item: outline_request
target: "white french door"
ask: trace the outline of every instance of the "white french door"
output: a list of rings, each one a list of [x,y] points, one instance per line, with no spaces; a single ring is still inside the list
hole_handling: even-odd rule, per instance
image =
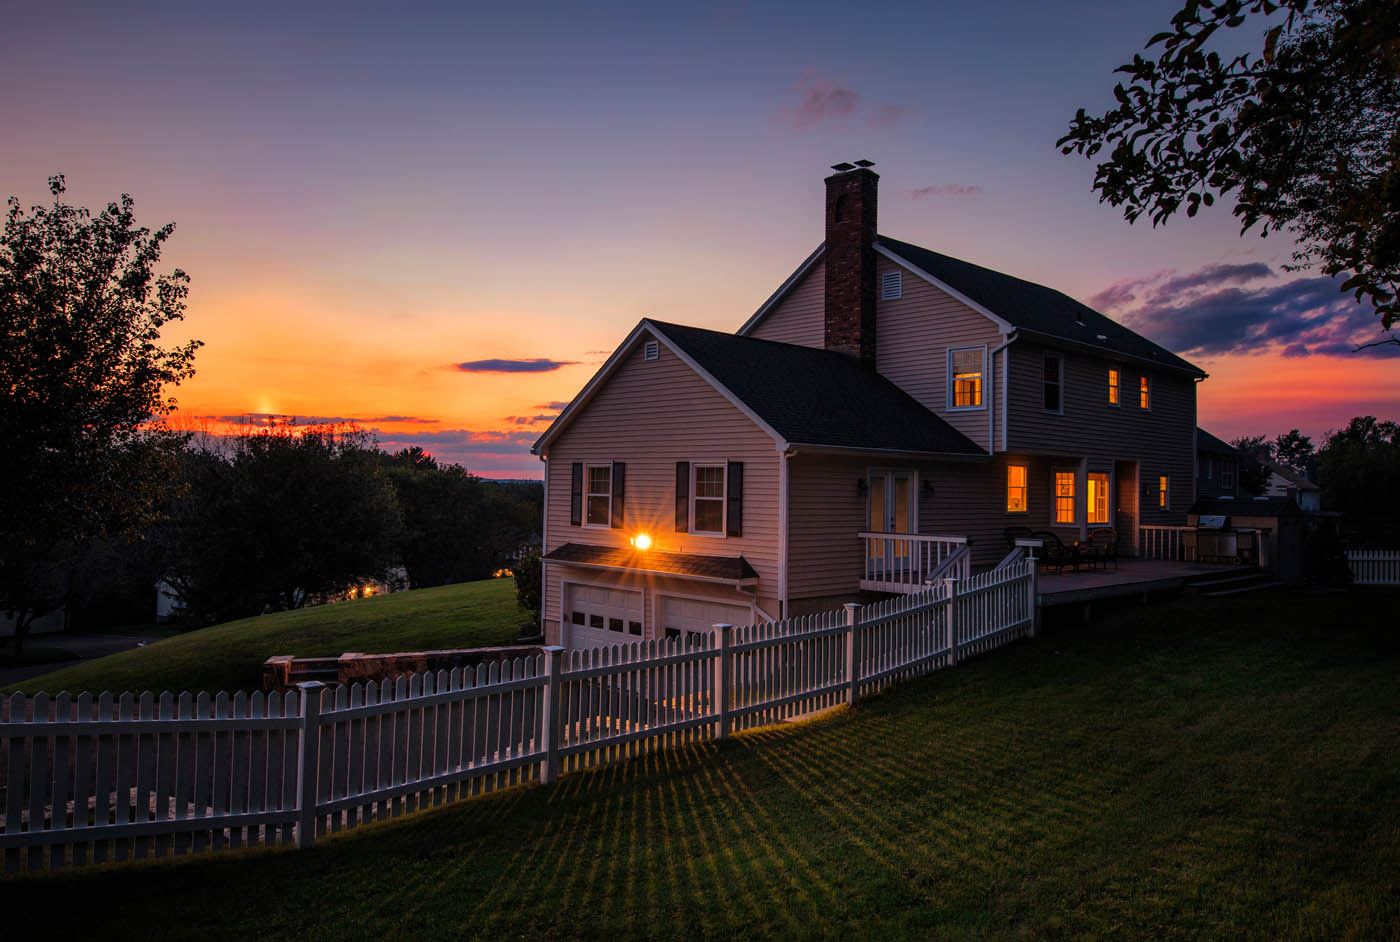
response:
[[[870,532],[892,534],[911,534],[917,532],[916,473],[909,471],[876,471],[869,472],[867,521]],[[907,570],[910,564],[911,543],[907,540],[887,539],[866,541],[870,558],[867,562],[867,572],[873,569],[886,572]]]

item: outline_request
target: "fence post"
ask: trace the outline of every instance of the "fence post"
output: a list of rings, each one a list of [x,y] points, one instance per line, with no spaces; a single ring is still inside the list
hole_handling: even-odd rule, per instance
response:
[[[1033,638],[1037,636],[1039,631],[1040,612],[1038,605],[1038,560],[1035,553],[1036,546],[1030,546],[1028,550],[1029,573],[1028,592],[1029,620],[1029,636]]]
[[[539,772],[541,784],[552,784],[557,781],[560,765],[560,687],[562,667],[562,653],[567,649],[558,645],[544,646],[546,683],[542,690],[542,701],[540,710],[542,747],[544,757],[540,763]]]
[[[733,625],[725,623],[718,623],[713,626],[718,648],[718,653],[713,672],[714,712],[718,721],[716,737],[721,740],[727,738],[730,732],[730,705],[731,669],[729,651],[732,639]]]
[[[946,622],[948,646],[948,664],[955,666],[959,661],[959,647],[957,639],[957,617],[958,579],[954,577],[948,577],[943,580],[947,587],[948,597],[948,603]]]
[[[297,793],[299,802],[296,832],[296,849],[309,849],[314,845],[319,761],[321,694],[326,685],[318,681],[301,682],[296,685],[301,698],[301,726],[298,743]]]
[[[859,607],[858,603],[844,603],[846,622],[846,693],[845,702],[849,705],[853,705],[856,699],[859,679],[858,648],[856,629]]]

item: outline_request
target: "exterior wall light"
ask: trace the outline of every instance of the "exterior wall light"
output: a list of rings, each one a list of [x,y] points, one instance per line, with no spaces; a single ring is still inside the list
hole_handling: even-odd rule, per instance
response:
[[[636,549],[644,551],[650,548],[652,544],[652,539],[647,533],[641,533],[631,538],[630,542]]]

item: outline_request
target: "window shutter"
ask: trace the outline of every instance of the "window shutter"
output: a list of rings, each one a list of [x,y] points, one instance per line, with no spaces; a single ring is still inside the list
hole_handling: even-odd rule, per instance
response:
[[[621,528],[624,524],[625,469],[625,464],[621,462],[613,462],[611,472],[612,495],[611,500],[611,516],[610,527],[615,528]]]
[[[684,533],[689,531],[689,497],[690,467],[689,462],[680,461],[676,463],[675,514],[675,531]]]
[[[742,536],[743,513],[743,463],[732,461],[727,463],[726,508],[726,531],[728,536]]]
[[[571,525],[579,527],[582,523],[583,489],[583,462],[573,462],[571,468],[571,488],[570,521]]]

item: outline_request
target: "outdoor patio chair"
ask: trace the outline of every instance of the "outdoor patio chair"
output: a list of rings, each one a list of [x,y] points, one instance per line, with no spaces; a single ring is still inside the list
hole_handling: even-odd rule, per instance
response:
[[[1033,532],[1030,527],[1020,526],[1006,527],[1003,532],[1007,549],[1009,551],[1016,548],[1016,540],[1033,538]]]
[[[1046,531],[1034,531],[1031,536],[1042,540],[1041,563],[1047,568],[1054,567],[1062,574],[1066,567],[1073,567],[1077,573],[1080,561],[1080,556],[1077,546],[1072,545],[1067,547],[1054,532]]]
[[[1092,531],[1089,538],[1089,544],[1095,551],[1094,560],[1106,567],[1110,560],[1116,570],[1118,566],[1118,533],[1113,527],[1103,527]]]

